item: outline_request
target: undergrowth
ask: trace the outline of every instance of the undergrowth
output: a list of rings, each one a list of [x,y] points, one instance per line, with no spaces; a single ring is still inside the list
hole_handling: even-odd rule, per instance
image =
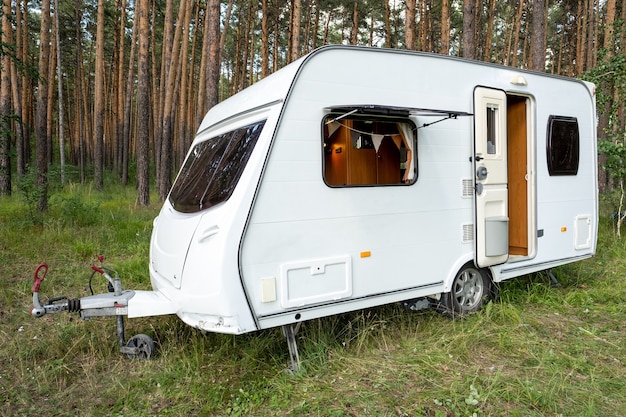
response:
[[[151,362],[132,361],[119,354],[114,320],[107,318],[83,321],[73,314],[46,316],[36,320],[29,315],[33,269],[40,262],[47,262],[50,268],[41,293],[77,297],[88,295],[89,266],[103,253],[129,288],[149,289],[147,262],[152,221],[159,208],[158,202],[147,208],[135,206],[136,191],[118,186],[108,186],[109,193],[97,192],[88,185],[71,184],[54,192],[49,211],[36,223],[20,196],[0,198],[0,401],[0,415],[161,416],[205,415],[224,416],[270,415],[377,416],[571,416],[626,415],[625,308],[626,240],[616,238],[609,213],[603,212],[597,257],[553,270],[560,285],[556,287],[545,272],[513,279],[500,285],[500,299],[467,319],[451,321],[432,311],[408,312],[396,304],[305,322],[297,335],[303,369],[294,375],[285,371],[289,355],[280,328],[238,336],[202,333],[185,325],[175,316],[127,320],[127,334],[146,333],[155,339],[159,353]],[[104,282],[93,283],[103,292]]]

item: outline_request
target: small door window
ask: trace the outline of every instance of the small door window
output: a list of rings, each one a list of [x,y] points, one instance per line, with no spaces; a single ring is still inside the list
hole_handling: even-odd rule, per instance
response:
[[[497,136],[498,107],[495,105],[489,104],[486,109],[487,147],[487,153],[491,155],[495,155],[498,153]]]

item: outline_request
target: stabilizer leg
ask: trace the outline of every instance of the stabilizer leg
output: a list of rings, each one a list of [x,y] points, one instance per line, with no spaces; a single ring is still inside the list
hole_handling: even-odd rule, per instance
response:
[[[551,269],[547,269],[547,274],[550,280],[551,285],[555,287],[561,287],[561,284],[553,273]]]
[[[296,339],[296,335],[300,327],[301,323],[297,323],[296,325],[292,324],[282,326],[283,332],[285,336],[287,341],[290,359],[290,363],[287,369],[292,372],[298,372],[300,369],[300,361],[299,357],[297,344]]]

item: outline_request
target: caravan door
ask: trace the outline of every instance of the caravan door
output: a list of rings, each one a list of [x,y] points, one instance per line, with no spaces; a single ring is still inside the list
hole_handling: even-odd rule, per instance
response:
[[[475,205],[475,262],[477,266],[484,267],[506,262],[508,258],[509,239],[507,159],[507,103],[506,94],[501,90],[478,87],[474,91],[474,123],[475,135],[474,139]]]

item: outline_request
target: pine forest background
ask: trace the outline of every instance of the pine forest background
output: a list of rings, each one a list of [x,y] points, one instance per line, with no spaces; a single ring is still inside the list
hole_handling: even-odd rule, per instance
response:
[[[92,181],[96,189],[104,189],[106,178],[137,187],[139,205],[149,205],[151,188],[161,200],[166,196],[202,118],[211,106],[324,44],[346,44],[417,50],[456,56],[590,80],[597,84],[601,189],[623,189],[626,167],[624,102],[626,97],[626,27],[626,0],[404,0],[225,0],[3,0],[1,14],[0,77],[0,196],[20,191],[39,212],[47,210],[50,185]]]

